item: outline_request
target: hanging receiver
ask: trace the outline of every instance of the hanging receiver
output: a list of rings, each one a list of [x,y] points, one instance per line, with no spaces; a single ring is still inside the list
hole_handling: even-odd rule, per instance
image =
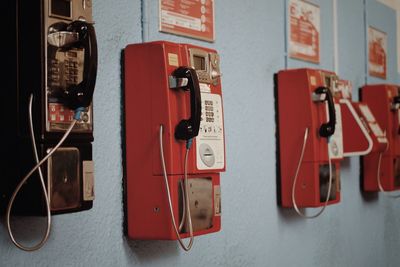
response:
[[[187,67],[180,67],[173,72],[173,77],[170,77],[170,88],[181,88],[184,90],[189,90],[190,94],[190,105],[191,115],[189,119],[184,119],[180,121],[175,130],[175,138],[181,140],[188,140],[193,138],[197,136],[199,132],[200,123],[201,117],[201,98],[199,82],[196,72],[193,68]],[[176,80],[176,82],[173,81]]]
[[[396,111],[400,109],[400,96],[396,96],[392,98],[394,99],[393,100],[391,105],[391,109],[394,111]]]
[[[93,25],[84,21],[73,21],[67,28],[67,30],[73,33],[77,33],[79,37],[79,40],[74,46],[78,48],[83,48],[85,52],[84,59],[83,80],[78,84],[70,84],[63,93],[62,98],[65,101],[64,104],[71,109],[75,109],[79,107],[87,107],[91,104],[93,96],[96,81],[98,60],[97,55],[97,41],[95,31]]]
[[[333,135],[335,131],[336,120],[336,116],[334,103],[332,94],[329,88],[325,87],[319,87],[313,92],[319,97],[314,97],[314,101],[321,101],[320,99],[321,95],[325,95],[325,99],[324,99],[328,104],[328,108],[329,120],[327,123],[323,123],[320,127],[319,130],[319,134],[321,137],[325,137],[327,138]]]
[[[73,21],[68,25],[65,23],[57,23],[49,28],[48,40],[49,44],[53,46],[67,50],[73,48],[84,50],[84,57],[83,78],[81,82],[77,84],[72,83],[59,92],[59,96],[62,100],[64,105],[71,109],[75,109],[79,107],[88,107],[92,101],[96,81],[98,60],[97,53],[97,44],[95,30],[92,24],[84,21]]]

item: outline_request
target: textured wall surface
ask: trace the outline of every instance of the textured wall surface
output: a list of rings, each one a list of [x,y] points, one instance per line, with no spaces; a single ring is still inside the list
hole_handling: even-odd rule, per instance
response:
[[[94,0],[93,4],[99,47],[99,72],[94,100],[95,110],[95,133],[94,152],[96,179],[96,199],[92,210],[79,213],[55,216],[52,234],[48,243],[39,252],[31,253],[20,252],[9,242],[4,226],[0,224],[0,266],[155,266],[399,266],[398,250],[400,242],[398,203],[379,194],[364,196],[359,189],[359,159],[355,158],[345,160],[342,165],[342,202],[338,205],[330,206],[322,216],[314,220],[302,220],[293,211],[280,209],[276,203],[276,161],[273,74],[287,65],[291,67],[307,66],[332,70],[334,49],[332,4],[330,0],[313,1],[321,6],[322,43],[321,66],[291,59],[285,60],[285,1],[279,0],[216,0],[216,42],[212,44],[158,32],[158,0]],[[226,136],[227,170],[222,176],[222,232],[196,238],[193,250],[188,253],[182,252],[175,241],[132,241],[125,239],[123,231],[121,123],[121,51],[129,43],[161,39],[192,43],[215,48],[221,53]],[[358,99],[356,90],[367,81],[383,82],[366,76],[365,41],[366,22],[381,28],[389,34],[389,82],[400,82],[396,68],[396,15],[394,11],[372,0],[338,1],[338,49],[339,75],[352,81],[354,86],[354,99]],[[15,230],[28,241],[35,238],[43,220],[27,218],[16,222]]]

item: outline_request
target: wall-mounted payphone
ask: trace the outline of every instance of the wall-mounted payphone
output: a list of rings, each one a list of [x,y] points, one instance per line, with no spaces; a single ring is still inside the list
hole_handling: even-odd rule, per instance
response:
[[[189,250],[193,241],[193,236],[219,231],[221,226],[221,205],[220,172],[225,171],[225,154],[223,112],[220,73],[220,58],[216,50],[185,44],[158,41],[149,43],[129,45],[125,50],[125,113],[126,135],[126,203],[128,236],[133,239],[163,239],[178,240],[185,250]],[[189,245],[185,245],[181,240],[186,237],[191,237]]]
[[[340,162],[343,157],[343,149],[340,107],[333,95],[336,89],[338,78],[334,73],[321,70],[307,69],[293,69],[278,72],[275,77],[275,94],[277,98],[276,105],[278,129],[277,133],[278,145],[278,201],[283,207],[294,208],[299,215],[308,218],[319,216],[327,205],[336,203],[340,201]],[[316,215],[308,216],[301,212],[299,208],[314,207],[319,207],[324,206]]]
[[[94,183],[92,153],[93,125],[92,99],[97,73],[97,49],[96,36],[92,19],[92,0],[7,0],[6,9],[12,15],[8,18],[10,37],[10,53],[4,53],[9,65],[7,76],[7,90],[2,90],[1,100],[4,111],[1,119],[8,128],[2,134],[6,140],[5,145],[9,155],[2,160],[2,178],[0,182],[1,210],[6,212],[7,223],[11,240],[20,248],[29,251],[40,248],[47,238],[50,228],[50,214],[71,212],[90,209],[94,198]],[[10,214],[27,214],[32,215],[45,214],[49,215],[46,237],[35,247],[26,247],[15,240],[10,223]]]
[[[384,192],[398,190],[400,189],[400,90],[399,86],[386,84],[378,85],[366,85],[360,89],[360,97],[363,103],[367,104],[370,109],[370,113],[366,112],[366,116],[372,122],[376,121],[376,125],[371,127],[377,137],[377,144],[376,149],[366,156],[362,157],[362,184],[363,190],[372,192],[376,191],[380,191]]]

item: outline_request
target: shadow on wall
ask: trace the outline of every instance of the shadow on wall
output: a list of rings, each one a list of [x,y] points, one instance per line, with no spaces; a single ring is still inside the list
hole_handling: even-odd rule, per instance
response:
[[[281,201],[281,182],[280,175],[281,177],[280,168],[280,159],[279,138],[280,135],[279,130],[279,124],[278,103],[278,92],[277,77],[277,73],[275,73],[273,79],[274,85],[273,83],[274,93],[274,100],[275,122],[275,130],[276,128],[275,135],[275,155],[276,167],[275,165],[276,173],[276,195],[277,203],[278,207],[280,207]]]
[[[368,202],[373,202],[378,201],[379,194],[377,193],[379,192],[366,192],[361,189],[360,191],[363,201]]]
[[[281,220],[279,220],[287,223],[289,223],[288,224],[300,221],[304,221],[304,219],[299,216],[295,211],[293,208],[284,208],[280,206],[277,207],[278,211],[278,215]],[[299,209],[304,213],[305,213],[304,210],[305,209]]]
[[[11,215],[11,228],[12,226],[14,236],[19,243],[20,241],[23,245],[30,246],[36,244],[42,239],[46,231],[46,225],[47,217],[43,216],[15,216]],[[0,243],[9,243],[10,246],[14,246],[8,235],[7,230],[5,215],[0,217],[1,223],[1,232],[5,233],[0,237],[2,239],[3,239]]]
[[[120,111],[121,117],[120,119],[121,123],[121,140],[122,162],[123,175],[122,180],[122,192],[123,200],[122,198],[123,214],[123,224],[122,227],[124,236],[127,234],[127,217],[126,194],[126,179],[127,175],[126,160],[126,140],[125,117],[125,107],[124,103],[125,99],[125,89],[124,91],[125,86],[124,75],[125,71],[124,64],[124,50],[121,50],[120,62],[120,66],[121,74],[120,72],[121,90],[121,96],[120,101],[121,113]]]
[[[180,250],[178,243],[174,240],[170,241],[164,240],[161,241],[157,240],[130,240],[125,235],[126,244],[129,246],[124,246],[131,251],[128,252],[135,256],[139,262],[148,262],[157,261],[160,259],[172,258],[179,254]]]
[[[367,192],[363,190],[363,161],[361,156],[360,161],[360,167],[359,174],[360,172],[359,181],[360,188],[359,186],[361,196],[364,202],[373,202],[378,201],[379,193],[380,192]]]
[[[124,50],[121,50],[120,64],[121,68],[121,79],[120,77],[121,85],[121,104],[120,102],[121,110],[121,140],[122,162],[123,170],[122,185],[123,197],[122,201],[123,209],[123,223],[122,227],[123,231],[123,238],[127,245],[126,248],[129,249],[128,253],[133,255],[141,262],[157,261],[158,258],[164,258],[179,254],[179,247],[177,241],[157,240],[132,240],[128,238],[127,233],[128,232],[127,225],[127,216],[126,193],[126,179],[127,175],[126,162],[126,153],[125,110],[125,92],[124,75],[125,71],[124,66]]]

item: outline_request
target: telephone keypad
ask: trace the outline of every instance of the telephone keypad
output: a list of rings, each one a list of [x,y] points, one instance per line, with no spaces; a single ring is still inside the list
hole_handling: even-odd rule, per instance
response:
[[[65,109],[58,96],[58,92],[65,90],[70,86],[79,84],[83,78],[84,49],[73,48],[67,51],[51,47],[48,52],[50,56],[48,60],[48,127],[49,131],[64,131],[73,119],[74,110]],[[92,119],[91,108],[88,108],[82,115],[82,120],[76,124],[73,131],[87,132],[92,130]]]
[[[79,50],[72,50],[65,52],[60,50],[55,52],[54,58],[49,61],[49,86],[54,89],[59,88],[65,88],[69,86],[78,84],[82,75],[82,70],[80,70],[80,63],[83,59],[83,51]]]
[[[213,134],[221,133],[222,131],[222,127],[218,126],[218,122],[220,114],[219,113],[219,109],[215,108],[218,104],[218,102],[215,102],[211,100],[204,100],[203,102],[203,106],[202,110],[201,119],[202,122],[200,127],[200,131],[201,133],[214,135]]]
[[[70,85],[74,85],[78,84],[78,63],[76,57],[76,55],[72,54],[76,58],[70,57],[69,59],[65,61],[64,68],[65,66],[66,82],[67,86]],[[71,52],[67,55],[71,56]]]
[[[49,75],[51,83],[54,86],[60,86],[60,67],[59,60],[55,59],[52,59],[50,62],[50,75]]]

